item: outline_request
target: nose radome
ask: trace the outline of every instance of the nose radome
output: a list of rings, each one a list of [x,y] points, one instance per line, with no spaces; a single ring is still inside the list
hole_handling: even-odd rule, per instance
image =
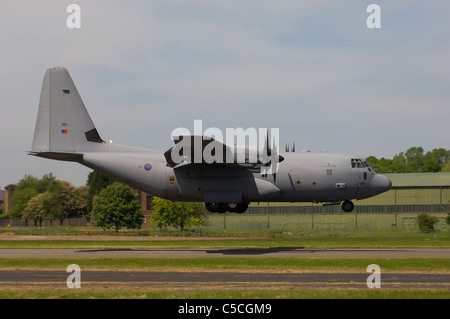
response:
[[[388,191],[392,187],[392,183],[390,179],[384,175],[376,174],[373,178],[371,182],[371,187],[375,189],[381,193],[382,192]]]

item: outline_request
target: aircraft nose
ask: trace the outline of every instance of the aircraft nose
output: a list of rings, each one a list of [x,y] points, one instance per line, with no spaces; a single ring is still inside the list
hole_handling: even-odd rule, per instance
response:
[[[384,175],[376,174],[373,178],[371,182],[371,188],[372,188],[378,192],[376,193],[381,193],[387,191],[392,187],[392,183],[390,179]]]

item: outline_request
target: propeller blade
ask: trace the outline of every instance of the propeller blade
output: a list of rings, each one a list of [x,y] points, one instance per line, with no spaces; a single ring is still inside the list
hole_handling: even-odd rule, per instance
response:
[[[273,139],[273,144],[272,142],[273,145],[274,155],[278,154],[277,153],[277,146],[275,140],[275,136]]]
[[[266,150],[266,154],[269,156],[271,156],[271,149],[269,145],[269,132],[267,129],[266,139],[265,148]]]

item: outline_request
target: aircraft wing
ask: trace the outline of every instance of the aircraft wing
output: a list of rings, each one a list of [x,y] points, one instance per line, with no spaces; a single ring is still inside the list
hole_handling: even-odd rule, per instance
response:
[[[284,158],[269,149],[265,146],[263,151],[259,154],[257,148],[235,146],[231,147],[208,136],[190,135],[174,137],[175,145],[164,153],[167,162],[167,166],[175,168],[189,164],[216,165],[221,165],[239,168],[254,172],[259,172],[262,166],[270,166],[274,156],[278,156],[278,162],[281,162]]]

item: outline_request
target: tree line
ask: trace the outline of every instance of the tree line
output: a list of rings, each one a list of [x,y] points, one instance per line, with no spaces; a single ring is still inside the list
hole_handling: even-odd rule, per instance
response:
[[[16,185],[15,191],[11,201],[11,207],[8,217],[25,220],[27,227],[30,220],[36,226],[41,225],[44,220],[54,221],[58,219],[61,225],[65,218],[83,217],[88,220],[92,220],[95,225],[106,230],[114,229],[118,232],[123,227],[134,229],[141,228],[144,218],[140,205],[138,195],[134,194],[129,186],[116,181],[110,177],[94,170],[89,174],[86,186],[76,187],[66,181],[57,180],[52,173],[46,174],[40,179],[31,175],[26,175]],[[176,227],[183,231],[186,226],[206,225],[207,213],[202,203],[174,202],[154,197],[153,202],[154,207],[153,220],[159,228]]]
[[[9,216],[16,219],[24,219],[28,225],[29,220],[34,221],[34,225],[39,225],[45,220],[60,220],[61,224],[65,218],[82,217],[87,216],[86,198],[88,190],[88,186],[84,186],[76,188],[70,182],[57,180],[54,175],[50,173],[45,175],[40,179],[31,175],[27,175],[18,182],[15,189],[14,195],[11,200],[11,207]]]
[[[58,219],[61,225],[65,218],[72,218],[83,217],[89,220],[93,219],[94,224],[105,229],[115,228],[117,232],[121,227],[140,228],[142,224],[143,215],[140,209],[140,203],[136,195],[132,193],[131,189],[123,183],[116,182],[110,177],[94,171],[89,174],[87,185],[79,187],[75,187],[68,181],[57,180],[52,173],[47,174],[40,178],[30,175],[26,175],[17,183],[11,202],[11,207],[8,217],[25,220],[26,226],[31,221],[36,227],[46,220],[53,221]]]
[[[376,172],[381,173],[411,173],[434,172],[450,172],[450,151],[443,148],[439,148],[429,151],[424,154],[424,149],[421,147],[411,147],[405,152],[401,152],[393,157],[392,159],[387,159],[383,157],[378,159],[374,156],[367,157],[366,159]]]

